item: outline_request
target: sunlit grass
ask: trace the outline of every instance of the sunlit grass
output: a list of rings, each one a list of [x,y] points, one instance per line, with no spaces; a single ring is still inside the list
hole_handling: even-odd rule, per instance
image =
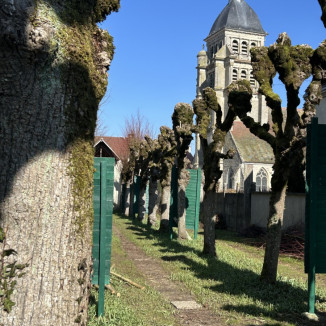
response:
[[[168,235],[162,235],[156,230],[151,229],[138,222],[116,216],[115,223],[126,237],[142,248],[147,254],[161,260],[163,268],[171,274],[171,280],[183,282],[196,297],[197,301],[204,305],[209,307],[219,315],[231,320],[233,324],[246,325],[250,322],[267,325],[310,325],[302,318],[302,313],[307,311],[308,294],[307,289],[307,276],[304,272],[303,262],[287,257],[281,257],[280,262],[278,280],[275,285],[270,285],[260,281],[259,275],[261,271],[264,253],[263,249],[250,246],[245,243],[244,239],[239,237],[234,233],[226,231],[217,231],[217,250],[219,259],[211,258],[202,255],[203,238],[200,234],[197,240],[179,242],[175,239],[170,240]],[[317,295],[316,307],[318,312],[326,313],[326,287],[317,285],[316,297]]]
[[[97,318],[97,312],[98,292],[94,287],[91,292],[87,326],[102,326],[106,325],[115,326],[171,326],[178,325],[175,321],[173,313],[173,309],[171,305],[163,299],[159,293],[146,285],[146,281],[140,272],[138,271],[122,249],[119,239],[113,234],[112,245],[112,253],[111,266],[114,266],[114,270],[121,275],[132,280],[137,283],[146,286],[145,290],[141,290],[128,284],[112,275],[110,283],[116,292],[114,295],[108,290],[105,291],[105,297],[104,316]]]

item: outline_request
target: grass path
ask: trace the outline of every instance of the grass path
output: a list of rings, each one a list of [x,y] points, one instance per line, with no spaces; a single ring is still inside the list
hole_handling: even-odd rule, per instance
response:
[[[156,231],[129,219],[115,216],[114,225],[125,238],[136,246],[142,249],[147,256],[155,260],[165,271],[173,282],[181,282],[198,302],[208,309],[216,314],[216,319],[220,323],[207,325],[268,325],[272,326],[281,325],[323,325],[323,323],[309,322],[300,315],[307,310],[307,288],[306,281],[307,277],[303,272],[303,262],[285,257],[280,258],[278,282],[273,286],[262,283],[259,279],[259,274],[262,266],[263,250],[245,244],[243,240],[232,233],[224,231],[217,231],[217,248],[219,255],[219,260],[201,256],[201,251],[203,243],[202,234],[196,240],[184,242],[172,240]],[[103,321],[94,320],[95,306],[91,305],[89,326],[98,325],[111,325],[135,326],[140,325],[178,325],[179,319],[175,311],[161,293],[151,286],[146,277],[139,270],[124,251],[118,238],[113,236],[112,263],[115,263],[118,272],[142,284],[147,284],[146,294],[138,294],[140,292],[113,278],[112,283],[121,293],[120,299],[106,292],[106,300],[115,307],[106,307],[106,311],[110,310],[113,315],[118,303],[122,304],[122,316],[115,314],[114,322],[107,315]],[[317,301],[316,308],[320,314],[326,313],[326,296],[325,277],[317,278]],[[130,322],[118,321],[128,313]]]

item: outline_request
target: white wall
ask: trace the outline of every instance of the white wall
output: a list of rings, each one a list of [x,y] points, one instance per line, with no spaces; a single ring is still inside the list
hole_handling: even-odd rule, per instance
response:
[[[305,221],[305,194],[289,194],[286,196],[285,207],[283,229],[293,226],[299,225],[303,225]],[[270,193],[251,193],[251,224],[266,228],[269,211],[269,203]]]

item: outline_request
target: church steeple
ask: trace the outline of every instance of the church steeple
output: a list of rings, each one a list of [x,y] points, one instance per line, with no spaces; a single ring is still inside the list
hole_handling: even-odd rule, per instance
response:
[[[207,52],[203,50],[198,53],[197,60],[197,97],[201,98],[201,93],[204,88],[209,86],[215,90],[219,103],[223,109],[223,113],[226,114],[228,110],[228,105],[227,96],[225,91],[226,87],[234,81],[244,79],[249,81],[253,89],[252,111],[251,115],[257,122],[266,123],[268,118],[264,109],[266,105],[262,95],[258,93],[258,84],[253,77],[250,53],[251,47],[259,47],[264,45],[266,34],[257,15],[251,7],[247,4],[246,0],[228,0],[227,4],[218,16],[213,25],[210,31],[209,36],[205,39]],[[214,117],[212,116],[213,125],[214,123]]]
[[[215,21],[213,25],[209,34],[210,35],[224,28],[228,29],[237,30],[247,31],[257,33],[266,34],[262,27],[259,19],[257,15],[251,7],[247,4],[245,0],[230,0],[226,6],[222,11]]]

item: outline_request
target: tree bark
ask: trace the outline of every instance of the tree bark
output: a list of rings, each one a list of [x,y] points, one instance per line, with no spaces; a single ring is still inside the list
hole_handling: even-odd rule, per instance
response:
[[[277,273],[279,252],[280,246],[283,221],[283,217],[285,205],[286,191],[287,185],[285,182],[279,191],[272,192],[270,200],[270,208],[268,221],[267,225],[267,229],[266,246],[263,266],[261,274],[261,279],[269,283],[275,283],[277,278]],[[277,172],[276,170],[274,176]]]
[[[93,216],[92,202],[93,162],[93,140],[98,104],[105,91],[107,82],[107,68],[113,53],[108,54],[108,46],[113,48],[110,36],[97,28],[94,10],[97,5],[84,12],[72,1],[60,2],[23,0],[18,2],[4,0],[0,13],[0,93],[1,97],[0,116],[0,230],[6,230],[6,245],[17,252],[15,259],[19,264],[28,264],[24,269],[24,275],[12,281],[17,281],[12,294],[8,294],[13,305],[11,311],[0,304],[0,325],[20,326],[65,325],[86,324],[90,283]]]
[[[203,202],[204,212],[204,242],[203,253],[213,257],[217,257],[216,248],[215,241],[216,243],[215,237],[216,215],[214,212],[214,208],[212,204],[214,200],[214,195],[216,195],[216,191],[207,191],[205,194]]]
[[[124,200],[124,205],[123,210],[124,208],[123,212],[124,216],[129,216],[130,202],[130,182],[129,180],[126,184]]]
[[[181,240],[190,240],[191,238],[188,233],[186,229],[186,209],[188,205],[187,206],[186,197],[186,188],[188,184],[190,179],[190,175],[188,171],[186,169],[182,169],[179,173],[178,186],[178,203],[177,207],[178,215],[178,239]]]
[[[149,185],[149,194],[148,213],[148,225],[154,226],[157,221],[157,217],[158,201],[159,194],[158,196],[158,184],[157,180],[152,180],[154,179],[150,178]]]
[[[162,187],[161,204],[160,206],[161,210],[160,232],[168,232],[169,230],[169,219],[170,207],[171,187],[172,186],[168,185],[164,187]]]
[[[146,208],[146,185],[145,187],[141,186],[139,192],[138,209],[138,220],[142,222],[144,222],[145,218]]]
[[[129,217],[134,218],[135,218],[134,205],[134,192],[135,184],[136,183],[132,182],[130,184],[130,188],[129,205]]]

